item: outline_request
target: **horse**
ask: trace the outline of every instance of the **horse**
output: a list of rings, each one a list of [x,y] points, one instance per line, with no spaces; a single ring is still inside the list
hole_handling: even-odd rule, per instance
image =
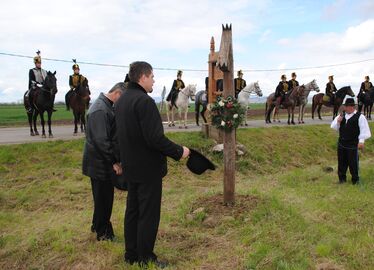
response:
[[[358,110],[361,114],[362,108],[363,107],[364,109],[364,115],[365,115],[367,119],[371,120],[371,114],[374,101],[374,87],[371,87],[366,93],[362,93],[357,97],[358,103]]]
[[[191,84],[179,91],[176,101],[175,100],[176,107],[171,104],[171,101],[168,101],[167,117],[168,121],[168,127],[175,126],[174,121],[174,108],[175,110],[176,108],[179,113],[179,128],[182,128],[181,124],[182,116],[182,112],[184,112],[184,128],[188,129],[187,128],[187,117],[189,101],[190,97],[193,102],[195,100],[196,84],[191,86]],[[171,118],[172,120],[170,122],[170,112],[171,114]]]
[[[207,96],[207,92],[204,90],[200,90],[202,91],[197,92],[195,96],[195,111],[196,125],[199,126],[199,115],[200,113],[202,117],[204,121],[204,123],[207,123],[207,121],[205,117],[205,113],[207,109],[208,100]],[[200,110],[200,106],[202,106],[202,108],[201,113]]]
[[[245,122],[244,120],[245,126],[248,126],[247,121],[247,117],[249,108],[250,98],[250,94],[254,92],[255,93],[260,97],[263,95],[262,91],[259,86],[258,82],[259,81],[248,84],[244,89],[242,89],[238,95],[238,101],[241,106],[245,109]]]
[[[299,97],[304,95],[305,86],[303,84],[302,86],[298,86],[294,88],[287,94],[286,95],[285,99],[281,105],[288,111],[288,122],[289,126],[291,124],[295,125],[294,118],[294,111]],[[271,123],[271,118],[270,120],[271,113],[274,109],[274,107],[277,112],[280,109],[276,107],[276,102],[274,99],[275,93],[272,93],[272,94],[268,96],[266,103],[265,115],[265,119],[266,123]],[[290,120],[291,117],[291,122]]]
[[[345,97],[347,95],[354,97],[355,95],[352,90],[350,86],[346,86],[341,88],[336,92],[334,103],[335,104],[330,104],[330,102],[326,101],[323,100],[324,94],[322,93],[317,94],[313,96],[312,103],[312,119],[314,119],[314,113],[316,108],[318,107],[317,111],[319,119],[322,120],[320,112],[321,110],[322,105],[324,105],[328,107],[333,107],[333,119],[337,116],[338,112],[339,109],[342,104]]]
[[[75,128],[74,129],[74,135],[77,135],[78,129],[78,124],[80,121],[80,126],[82,134],[84,132],[86,127],[85,124],[85,112],[88,106],[88,105],[90,98],[90,93],[87,79],[85,79],[73,92],[73,93],[70,98],[68,106],[73,110]]]
[[[57,86],[56,71],[53,73],[48,71],[42,87],[37,87],[33,94],[31,105],[31,110],[27,112],[30,129],[30,135],[32,136],[39,135],[36,125],[37,117],[39,113],[42,127],[42,138],[46,138],[45,129],[44,112],[47,112],[48,116],[48,127],[49,137],[53,138],[51,127],[51,118],[53,111],[53,106],[55,95],[57,92]],[[26,92],[24,98],[24,105],[27,111]]]
[[[304,95],[299,96],[296,101],[296,106],[299,106],[299,113],[298,120],[298,124],[303,124],[305,123],[303,119],[305,111],[305,108],[308,101],[308,97],[311,91],[315,90],[313,91],[319,92],[320,90],[317,84],[315,79],[305,85],[304,94]],[[276,110],[276,108],[274,108],[273,117],[273,122],[277,121],[280,122],[279,115],[279,110]]]

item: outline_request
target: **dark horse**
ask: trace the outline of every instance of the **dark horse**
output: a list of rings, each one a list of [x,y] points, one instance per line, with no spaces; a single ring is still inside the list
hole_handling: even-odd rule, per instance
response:
[[[198,92],[197,93],[195,97],[195,109],[196,125],[199,126],[199,115],[201,115],[205,123],[207,123],[207,121],[205,115],[206,109],[207,111],[208,97],[207,90],[202,90]],[[218,95],[223,92],[223,79],[218,79],[216,82],[216,94]],[[206,76],[205,83],[206,89],[208,89],[208,84],[209,80]],[[200,106],[202,106],[202,109],[200,113],[200,110]]]
[[[298,86],[293,89],[287,94],[286,95],[285,99],[282,103],[281,106],[288,111],[288,125],[292,124],[295,125],[294,118],[294,111],[297,104],[298,99],[302,96],[304,96],[304,93],[305,87],[303,84],[302,86]],[[271,114],[275,108],[276,111],[280,110],[279,109],[279,105],[278,107],[274,98],[275,93],[272,93],[272,94],[268,96],[266,103],[265,114],[265,119],[266,123],[271,123]]]
[[[74,122],[75,126],[74,131],[74,135],[77,135],[78,129],[78,124],[80,121],[81,132],[85,132],[85,112],[89,102],[90,98],[90,93],[87,79],[85,79],[73,92],[67,105],[68,106],[73,109],[74,118]]]
[[[350,86],[346,86],[341,88],[336,92],[335,100],[334,98],[334,104],[332,104],[328,101],[323,100],[324,94],[322,93],[314,95],[312,101],[312,119],[314,119],[314,113],[316,108],[318,107],[317,111],[319,119],[322,120],[320,112],[321,110],[322,105],[324,105],[328,107],[333,107],[333,119],[337,116],[338,112],[339,109],[342,104],[345,97],[347,95],[354,97],[355,95],[352,90]]]
[[[361,114],[362,108],[363,106],[364,108],[364,114],[366,117],[366,118],[371,120],[371,114],[374,101],[374,87],[371,87],[366,93],[362,93],[358,95],[357,100],[358,98],[358,110]]]
[[[37,87],[33,94],[32,99],[31,106],[31,110],[27,112],[30,129],[30,135],[32,136],[39,135],[36,125],[37,117],[40,113],[41,124],[42,126],[42,138],[46,138],[45,129],[44,112],[47,112],[48,116],[48,127],[49,137],[52,138],[53,136],[51,128],[51,118],[53,110],[54,97],[57,92],[57,80],[55,76],[56,72],[52,73],[53,72],[48,71],[43,85],[41,88]],[[24,105],[27,111],[27,103],[25,99],[25,94],[24,96]]]

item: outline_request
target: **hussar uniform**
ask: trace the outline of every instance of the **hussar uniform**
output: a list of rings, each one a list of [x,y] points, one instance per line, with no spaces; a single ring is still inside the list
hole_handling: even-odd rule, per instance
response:
[[[286,77],[287,76],[283,75],[281,76],[281,80],[276,88],[275,93],[275,98],[277,101],[277,105],[279,105],[283,102],[286,95],[290,89],[289,84],[286,79]]]
[[[330,75],[329,78],[330,81],[326,84],[326,90],[325,94],[330,97],[330,103],[333,104],[335,99],[335,94],[337,90],[336,86],[335,85],[332,80],[333,80],[333,75]]]
[[[65,98],[65,102],[67,110],[69,110],[69,104],[71,96],[75,93],[74,92],[79,86],[82,82],[83,83],[86,79],[87,78],[79,73],[77,74],[75,73],[69,76],[69,82],[70,90],[66,93]],[[74,65],[72,67],[73,71],[77,70],[75,69],[80,69],[78,64],[73,60],[74,61]]]
[[[43,86],[45,78],[46,78],[47,74],[46,70],[39,68],[35,66],[35,67],[29,70],[29,76],[28,89],[26,93],[25,94],[25,103],[27,111],[31,111],[32,108],[31,105],[33,101],[32,99],[37,88],[41,88]],[[41,64],[41,60],[40,51],[37,51],[37,55],[33,58],[34,64]]]
[[[294,71],[291,75],[292,79],[288,81],[290,82],[288,82],[289,84],[289,89],[291,90],[296,87],[299,86],[299,82],[296,79],[296,74]]]
[[[242,70],[239,70],[237,74],[238,78],[235,78],[234,80],[235,94],[235,98],[238,98],[240,91],[246,87],[246,81],[242,78],[243,74]]]
[[[365,76],[366,81],[365,79],[365,81],[361,83],[360,92],[361,93],[366,93],[369,89],[373,87],[373,84],[368,80],[370,80],[369,76]]]
[[[172,106],[173,106],[177,107],[175,103],[180,90],[185,88],[185,85],[182,79],[177,78],[177,79],[173,81],[173,84],[171,90],[168,95],[166,100],[169,101],[171,101]],[[182,76],[182,72],[183,73],[180,69],[177,73],[177,77]]]

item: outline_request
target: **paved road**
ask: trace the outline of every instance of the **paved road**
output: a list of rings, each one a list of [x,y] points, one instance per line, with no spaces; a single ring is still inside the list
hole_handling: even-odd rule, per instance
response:
[[[84,134],[80,133],[79,132],[77,136],[73,136],[73,125],[58,125],[52,127],[54,138],[41,138],[41,136],[30,136],[28,127],[1,128],[0,129],[0,145],[9,144],[16,144],[27,143],[40,142],[60,140],[67,140],[83,138]],[[248,121],[248,128],[261,127],[288,126],[284,118],[281,123],[265,124],[264,120],[254,120]],[[164,125],[166,132],[196,131],[200,131],[201,128],[191,124],[187,129],[175,127],[170,128]],[[330,124],[331,122],[330,117],[325,117],[325,120],[319,120],[305,119],[305,125],[322,124]]]

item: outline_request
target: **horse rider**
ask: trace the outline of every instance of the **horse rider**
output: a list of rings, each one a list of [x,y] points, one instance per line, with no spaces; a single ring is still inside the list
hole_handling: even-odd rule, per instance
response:
[[[80,74],[80,68],[75,59],[73,59],[74,64],[73,64],[72,68],[73,70],[73,74],[69,76],[69,82],[70,90],[66,93],[65,98],[65,102],[67,110],[70,110],[69,103],[72,96],[75,92],[74,92],[83,81],[86,80],[86,77]],[[91,94],[90,92],[89,90],[89,94]],[[88,108],[88,103],[87,106]]]
[[[178,70],[177,75],[177,79],[173,81],[173,84],[171,90],[168,95],[166,100],[169,101],[171,101],[171,105],[177,107],[175,103],[178,96],[180,90],[185,88],[185,85],[182,79],[182,73],[184,73],[180,70]]]
[[[285,74],[284,74],[281,76],[281,80],[278,85],[275,91],[275,95],[276,105],[279,106],[284,100],[286,95],[289,91],[290,90],[290,86],[288,82]]]
[[[337,89],[333,81],[334,79],[333,75],[331,75],[328,77],[329,81],[326,85],[326,92],[325,94],[330,97],[330,104],[334,104],[335,98],[335,94],[337,90]]]
[[[35,67],[29,70],[29,77],[28,90],[25,95],[26,106],[28,112],[31,112],[32,108],[31,104],[32,104],[34,96],[34,94],[37,88],[42,88],[47,74],[46,70],[42,69],[41,65],[42,65],[41,57],[40,55],[40,51],[38,50],[36,55],[33,59],[35,66]],[[57,111],[55,110],[53,109],[53,111]]]
[[[291,78],[293,79],[289,80],[289,89],[291,90],[296,87],[299,86],[299,82],[296,79],[297,76],[295,72],[294,72],[291,74]]]
[[[237,75],[238,77],[234,79],[235,94],[235,98],[238,98],[238,93],[239,95],[240,91],[246,87],[246,82],[243,78],[243,74],[242,70],[239,70],[237,73]]]
[[[370,81],[370,80],[369,76],[365,76],[365,81],[361,83],[360,92],[359,90],[358,98],[359,102],[361,102],[360,100],[362,95],[365,95],[368,90],[373,87],[373,85]]]

